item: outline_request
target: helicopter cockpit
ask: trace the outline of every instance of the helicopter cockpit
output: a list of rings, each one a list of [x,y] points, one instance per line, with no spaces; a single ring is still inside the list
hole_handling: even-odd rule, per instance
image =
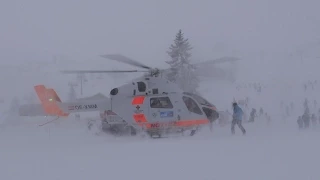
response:
[[[206,115],[209,120],[212,121],[213,121],[219,118],[219,115],[215,106],[200,96],[192,93],[184,92],[183,94],[187,95],[191,97],[196,100],[199,105],[201,105],[201,107],[203,111]],[[194,112],[198,114],[202,114],[201,110],[200,109],[191,98],[188,98],[190,99],[186,102],[184,98],[184,100],[189,110],[190,111]],[[192,102],[192,100],[193,101],[193,105]],[[189,108],[190,106],[190,110]]]
[[[201,110],[194,100],[186,96],[183,96],[183,100],[189,111],[197,114],[203,114]]]
[[[200,96],[192,93],[191,93],[186,92],[182,93],[190,96],[193,98],[201,105],[212,107],[216,107],[214,105],[210,103],[206,100]]]

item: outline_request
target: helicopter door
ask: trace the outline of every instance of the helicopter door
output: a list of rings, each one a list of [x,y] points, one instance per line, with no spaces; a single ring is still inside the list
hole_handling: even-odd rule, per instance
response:
[[[166,122],[173,121],[175,118],[174,112],[173,105],[169,97],[165,96],[161,97],[151,97],[150,100],[150,104],[149,117],[151,118],[150,121],[153,122]]]

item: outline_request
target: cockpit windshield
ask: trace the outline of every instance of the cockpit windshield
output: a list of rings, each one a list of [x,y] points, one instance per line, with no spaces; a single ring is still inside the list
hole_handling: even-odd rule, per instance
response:
[[[185,92],[182,94],[188,95],[192,97],[201,105],[209,106],[210,107],[214,107],[214,105],[213,105],[206,100],[200,96],[192,93]]]

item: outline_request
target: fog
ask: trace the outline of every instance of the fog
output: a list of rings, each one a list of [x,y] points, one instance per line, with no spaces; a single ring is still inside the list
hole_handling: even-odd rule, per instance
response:
[[[303,102],[305,98],[320,101],[320,97],[317,93],[318,85],[314,91],[303,91],[303,84],[309,81],[319,80],[320,50],[320,1],[312,0],[262,0],[256,1],[242,0],[202,0],[198,1],[186,0],[130,0],[101,0],[89,1],[61,0],[50,1],[30,0],[0,0],[0,65],[1,97],[0,145],[0,179],[70,179],[107,178],[106,172],[114,179],[183,179],[313,179],[320,179],[317,171],[319,146],[315,143],[319,134],[319,127],[299,132],[296,121],[298,116],[303,114]],[[46,119],[9,117],[6,113],[13,97],[21,98],[25,102],[38,100],[32,86],[40,84],[55,89],[63,101],[67,100],[68,83],[77,81],[76,76],[60,74],[60,70],[75,70],[84,69],[93,70],[136,69],[131,66],[102,58],[98,55],[120,53],[153,67],[166,68],[170,66],[164,62],[170,58],[166,52],[180,28],[192,46],[192,62],[199,62],[226,56],[237,57],[241,59],[236,65],[236,81],[232,83],[207,79],[201,81],[199,90],[201,94],[221,110],[231,109],[231,102],[235,99],[251,98],[250,107],[263,108],[272,118],[272,124],[267,124],[264,118],[257,123],[244,125],[248,133],[243,139],[238,128],[236,137],[230,137],[230,126],[216,127],[213,133],[206,129],[195,137],[158,140],[97,136],[86,130],[86,122],[77,122],[72,119],[57,122],[44,127],[38,127]],[[93,95],[100,92],[108,96],[110,89],[141,75],[137,73],[120,76],[105,75],[101,81],[94,76],[88,76],[83,88],[83,97]],[[284,117],[280,104],[282,100],[286,104],[295,103],[296,109],[289,117]],[[254,82],[261,83],[264,87],[260,94],[250,88],[235,89],[240,85],[247,85]],[[82,115],[83,119],[99,116],[91,113]],[[75,89],[80,97],[79,86]],[[317,113],[317,109],[313,108],[311,113]],[[140,168],[145,169],[142,176]]]
[[[128,67],[104,60],[99,60],[98,55],[112,53],[121,53],[147,64],[163,68],[169,67],[164,61],[169,58],[166,53],[178,30],[182,29],[194,48],[192,52],[194,62],[207,60],[225,56],[235,56],[242,59],[240,66],[243,70],[241,80],[253,80],[251,74],[254,70],[255,82],[282,76],[289,78],[298,71],[305,70],[301,65],[301,58],[308,68],[317,65],[314,61],[319,60],[320,22],[320,16],[316,8],[320,5],[318,1],[300,1],[296,0],[286,1],[196,1],[147,1],[143,0],[131,1],[55,1],[46,2],[33,0],[27,1],[0,1],[0,56],[2,65],[16,65],[27,64],[32,60],[34,63],[52,61],[54,55],[60,57],[61,61],[73,61],[71,68],[83,68],[75,61],[90,61],[94,62],[101,61],[100,66],[91,68],[123,68]],[[305,76],[316,76],[306,72]],[[302,78],[301,74],[295,78]],[[66,68],[61,65],[60,69]]]
[[[132,1],[56,1],[48,2],[33,0],[27,1],[1,1],[1,42],[0,46],[1,52],[7,58],[19,58],[11,55],[17,53],[31,56],[36,54],[50,57],[54,54],[62,54],[85,59],[103,53],[118,52],[125,53],[146,62],[153,61],[163,65],[163,59],[167,58],[165,52],[179,29],[182,29],[194,47],[194,58],[201,60],[226,55],[242,56],[247,57],[267,54],[282,55],[288,55],[295,52],[298,47],[319,40],[320,25],[319,24],[320,16],[317,10],[319,1],[300,1],[296,0],[286,1],[210,1],[179,1],[175,0],[165,1],[148,1],[144,0]]]

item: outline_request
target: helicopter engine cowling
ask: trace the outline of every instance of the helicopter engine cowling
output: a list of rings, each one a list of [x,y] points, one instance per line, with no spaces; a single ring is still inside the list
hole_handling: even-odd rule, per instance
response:
[[[167,80],[159,78],[150,77],[146,78],[137,80],[136,81],[111,90],[110,93],[111,96],[142,96],[153,95],[171,93],[173,92],[178,93],[182,93],[181,89],[175,84]]]

